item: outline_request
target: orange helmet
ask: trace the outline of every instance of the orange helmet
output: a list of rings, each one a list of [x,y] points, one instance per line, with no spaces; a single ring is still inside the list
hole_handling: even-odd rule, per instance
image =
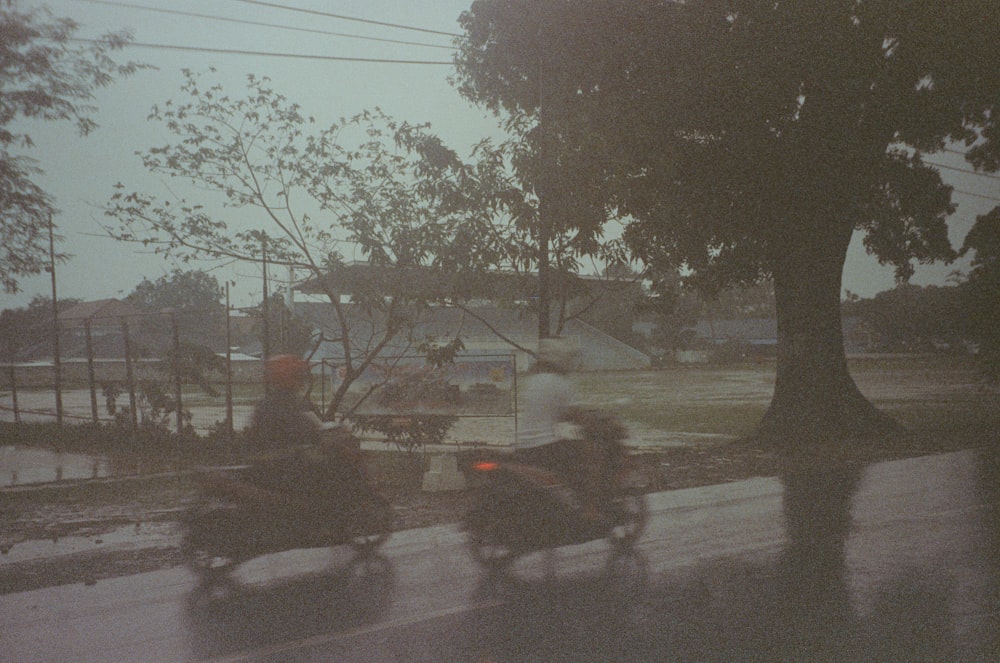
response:
[[[305,384],[309,371],[308,362],[292,355],[282,354],[268,359],[265,366],[265,379],[268,385],[291,390],[299,389]]]

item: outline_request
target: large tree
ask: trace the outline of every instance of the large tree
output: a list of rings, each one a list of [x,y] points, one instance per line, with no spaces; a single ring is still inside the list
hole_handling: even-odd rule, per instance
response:
[[[161,276],[154,281],[144,278],[126,298],[127,302],[147,312],[160,312],[167,309],[177,312],[191,312],[205,314],[224,312],[222,297],[223,290],[216,277],[201,270],[181,270],[176,268],[168,275]]]
[[[680,265],[691,271],[690,281],[709,291],[727,285],[773,279],[779,332],[777,374],[772,403],[756,430],[761,439],[793,442],[818,434],[860,434],[899,429],[860,393],[847,370],[840,321],[841,276],[852,233],[863,231],[866,248],[906,280],[916,262],[953,259],[945,218],[954,210],[949,189],[922,157],[954,142],[967,145],[974,166],[997,169],[996,108],[1000,95],[998,8],[992,0],[918,3],[889,0],[821,0],[763,3],[752,0],[609,0],[581,3],[564,0],[479,0],[459,19],[467,34],[457,61],[462,93],[502,114],[530,114],[578,129],[564,134],[579,140],[577,157],[604,171],[607,204],[633,220],[626,235],[636,256],[649,263]]]
[[[95,90],[111,83],[115,76],[128,76],[142,66],[132,62],[119,65],[109,57],[109,53],[126,45],[131,37],[126,33],[110,33],[91,43],[77,44],[72,39],[78,27],[72,20],[53,17],[46,9],[22,11],[14,0],[0,0],[0,288],[9,293],[18,292],[20,278],[39,273],[50,265],[49,220],[56,211],[54,200],[36,181],[43,169],[30,156],[32,137],[16,124],[19,120],[72,121],[81,135],[89,134],[97,125],[93,119]],[[67,256],[60,252],[54,257],[63,261]]]
[[[962,252],[973,252],[972,268],[967,280],[959,286],[965,313],[964,330],[968,337],[979,344],[978,353],[983,372],[989,381],[995,384],[1000,383],[1000,207],[979,217],[965,239]]]
[[[124,300],[146,314],[142,319],[141,326],[148,339],[159,338],[159,344],[168,347],[173,343],[172,337],[174,324],[180,337],[189,342],[213,347],[222,351],[225,328],[226,312],[222,299],[224,291],[215,276],[200,270],[183,270],[177,268],[153,281],[145,277]]]

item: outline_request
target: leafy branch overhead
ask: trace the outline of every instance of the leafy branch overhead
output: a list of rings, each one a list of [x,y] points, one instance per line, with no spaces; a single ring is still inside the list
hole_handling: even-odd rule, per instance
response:
[[[93,117],[96,109],[94,90],[110,85],[116,78],[127,77],[149,65],[133,62],[118,63],[109,54],[121,49],[132,40],[127,32],[110,33],[83,45],[77,45],[74,38],[78,26],[69,19],[55,17],[46,9],[21,11],[17,2],[0,2],[0,66],[3,72],[0,87],[0,287],[7,293],[18,292],[20,278],[42,272],[49,264],[48,232],[50,219],[58,210],[51,196],[37,181],[45,168],[30,156],[34,143],[30,134],[16,127],[21,120],[74,123],[79,134],[85,136],[98,127]],[[55,260],[64,261],[69,256],[59,251]]]
[[[182,91],[188,100],[154,107],[149,120],[163,124],[177,139],[172,144],[151,148],[140,156],[148,171],[193,182],[212,197],[199,196],[199,202],[158,199],[147,193],[127,192],[121,184],[107,207],[107,215],[121,223],[108,229],[119,239],[140,242],[179,257],[259,259],[264,249],[272,262],[303,268],[319,274],[342,258],[346,246],[374,264],[423,265],[443,253],[459,225],[470,222],[468,208],[460,192],[471,176],[466,166],[423,126],[397,122],[377,110],[366,112],[323,128],[270,86],[270,80],[247,77],[247,96],[238,100],[225,94],[220,85],[211,85],[193,72],[185,70]],[[229,220],[203,205],[204,200],[219,202],[231,211]]]

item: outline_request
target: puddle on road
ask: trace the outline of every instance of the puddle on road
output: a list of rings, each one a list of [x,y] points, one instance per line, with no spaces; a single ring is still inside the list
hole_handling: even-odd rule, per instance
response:
[[[179,534],[176,523],[164,522],[155,522],[138,525],[124,526],[105,533],[88,536],[67,536],[52,540],[2,541],[2,548],[10,546],[9,550],[0,556],[0,565],[73,554],[113,549],[117,552],[126,550],[177,545]]]
[[[66,481],[136,476],[143,474],[153,474],[179,469],[168,461],[153,461],[137,456],[102,456],[54,451],[46,449],[0,445],[0,488]]]
[[[0,447],[0,486],[9,486],[67,480],[100,478],[110,476],[112,472],[111,464],[107,459],[95,456],[5,445]]]

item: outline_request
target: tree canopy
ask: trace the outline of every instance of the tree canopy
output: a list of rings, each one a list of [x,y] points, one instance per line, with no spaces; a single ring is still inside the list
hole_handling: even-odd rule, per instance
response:
[[[42,272],[49,264],[48,222],[56,211],[55,200],[35,181],[44,169],[28,155],[33,144],[31,136],[16,125],[21,120],[66,121],[74,123],[80,135],[87,135],[97,126],[93,118],[95,89],[109,85],[116,77],[129,76],[144,65],[132,62],[117,64],[109,54],[127,44],[131,38],[126,32],[110,33],[91,43],[80,46],[72,42],[77,25],[69,19],[56,18],[46,9],[22,11],[15,0],[0,0],[0,287],[9,294],[19,291],[19,278]],[[54,257],[64,261],[67,256],[60,252]]]
[[[198,270],[185,270],[175,269],[168,275],[162,276],[154,281],[144,278],[126,298],[127,302],[147,312],[160,312],[168,309],[179,312],[190,311],[204,313],[223,311],[221,300],[223,291],[217,279],[208,273]]]
[[[466,34],[458,60],[458,88],[467,96],[502,114],[529,113],[568,128],[561,134],[574,142],[577,157],[594,163],[586,171],[603,173],[605,204],[632,220],[625,236],[635,257],[663,269],[687,268],[690,282],[706,290],[773,278],[779,327],[778,363],[774,399],[756,433],[769,440],[803,439],[814,433],[863,433],[896,428],[861,395],[848,374],[839,322],[841,275],[852,233],[862,231],[866,248],[905,280],[915,262],[953,259],[957,254],[947,238],[947,217],[954,209],[948,188],[923,156],[951,145],[964,146],[971,164],[990,171],[998,168],[995,106],[1000,97],[998,6],[989,0],[959,0],[949,3],[904,3],[893,0],[805,0],[797,2],[625,0],[579,3],[562,0],[477,0],[460,20]]]

